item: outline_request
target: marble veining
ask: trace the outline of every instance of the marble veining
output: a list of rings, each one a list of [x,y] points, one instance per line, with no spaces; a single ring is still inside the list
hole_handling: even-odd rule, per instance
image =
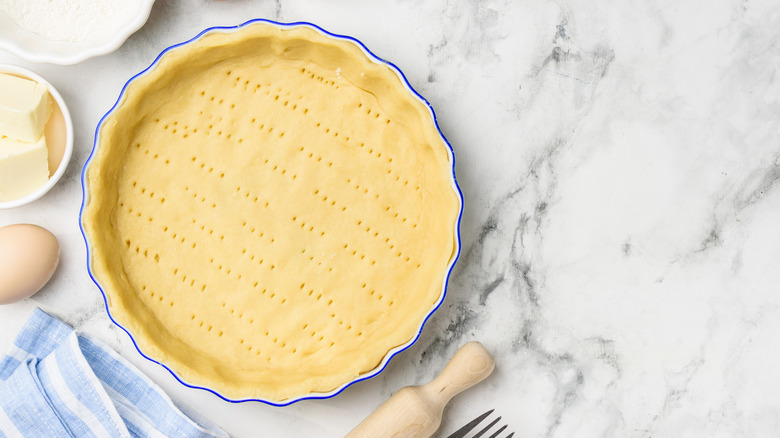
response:
[[[342,436],[399,387],[431,381],[461,344],[478,339],[496,356],[497,368],[486,381],[454,399],[445,413],[439,436],[444,436],[484,411],[495,407],[518,437],[776,436],[780,430],[780,226],[780,5],[770,0],[580,2],[576,1],[446,0],[369,2],[157,0],[150,21],[116,53],[70,67],[27,64],[0,52],[0,61],[28,66],[54,83],[69,103],[77,129],[74,161],[57,187],[36,204],[0,213],[0,225],[30,221],[50,228],[60,240],[64,260],[52,283],[30,300],[0,308],[0,349],[6,348],[35,305],[115,347],[176,398],[209,416],[236,436]],[[89,152],[96,123],[130,76],[144,68],[162,48],[189,38],[207,26],[236,24],[258,16],[283,21],[309,20],[333,32],[356,36],[378,55],[400,66],[416,89],[435,107],[441,128],[455,149],[457,176],[464,194],[463,250],[443,306],[427,324],[417,345],[395,358],[379,377],[354,385],[332,400],[306,401],[281,409],[254,403],[231,405],[205,392],[184,388],[160,367],[141,359],[124,333],[109,323],[99,292],[88,278],[77,216],[81,198],[79,174]]]

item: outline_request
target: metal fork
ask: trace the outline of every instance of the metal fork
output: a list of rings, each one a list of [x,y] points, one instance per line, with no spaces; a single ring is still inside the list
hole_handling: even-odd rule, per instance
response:
[[[481,422],[491,415],[495,409],[491,409],[468,423],[461,428],[450,435],[446,438],[463,438],[470,432],[476,429]],[[500,415],[486,426],[475,434],[472,438],[478,438],[486,433],[502,419]],[[505,424],[487,438],[496,438],[507,429],[507,425]],[[511,432],[503,438],[513,438],[514,432]]]

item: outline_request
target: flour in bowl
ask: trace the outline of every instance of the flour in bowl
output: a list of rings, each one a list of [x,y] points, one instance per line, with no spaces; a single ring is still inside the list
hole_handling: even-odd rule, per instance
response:
[[[65,41],[80,41],[110,38],[135,12],[139,5],[139,0],[0,0],[0,11],[6,14],[22,28],[50,40]]]

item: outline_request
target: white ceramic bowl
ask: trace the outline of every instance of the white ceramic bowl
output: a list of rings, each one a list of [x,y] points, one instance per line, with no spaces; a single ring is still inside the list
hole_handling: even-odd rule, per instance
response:
[[[8,16],[0,11],[0,49],[13,53],[21,58],[31,62],[70,65],[81,62],[88,58],[111,53],[121,46],[128,37],[142,26],[148,19],[154,0],[138,0],[135,12],[126,17],[123,25],[118,28],[112,33],[110,38],[70,42],[66,41],[52,41],[20,27]]]
[[[52,114],[47,122],[45,133],[56,132],[57,145],[52,146],[46,145],[50,148],[55,147],[63,152],[56,169],[50,169],[52,174],[46,183],[33,192],[21,198],[9,201],[0,201],[0,209],[6,209],[21,206],[37,200],[47,193],[59,180],[65,171],[72,155],[73,149],[73,127],[71,117],[64,100],[57,90],[46,80],[30,70],[17,66],[5,64],[0,64],[0,72],[30,79],[46,86],[55,103]]]

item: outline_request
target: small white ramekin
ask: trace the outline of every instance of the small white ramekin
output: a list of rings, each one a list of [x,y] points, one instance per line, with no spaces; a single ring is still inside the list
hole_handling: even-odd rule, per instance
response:
[[[50,83],[40,76],[29,70],[18,66],[6,64],[0,64],[0,73],[8,73],[24,77],[35,81],[46,86],[51,96],[56,102],[61,110],[65,125],[65,145],[63,155],[58,167],[46,183],[33,192],[21,198],[9,201],[0,201],[0,209],[7,209],[21,206],[32,202],[44,196],[59,180],[64,173],[72,156],[73,148],[73,128],[71,116],[63,98],[59,93]]]

